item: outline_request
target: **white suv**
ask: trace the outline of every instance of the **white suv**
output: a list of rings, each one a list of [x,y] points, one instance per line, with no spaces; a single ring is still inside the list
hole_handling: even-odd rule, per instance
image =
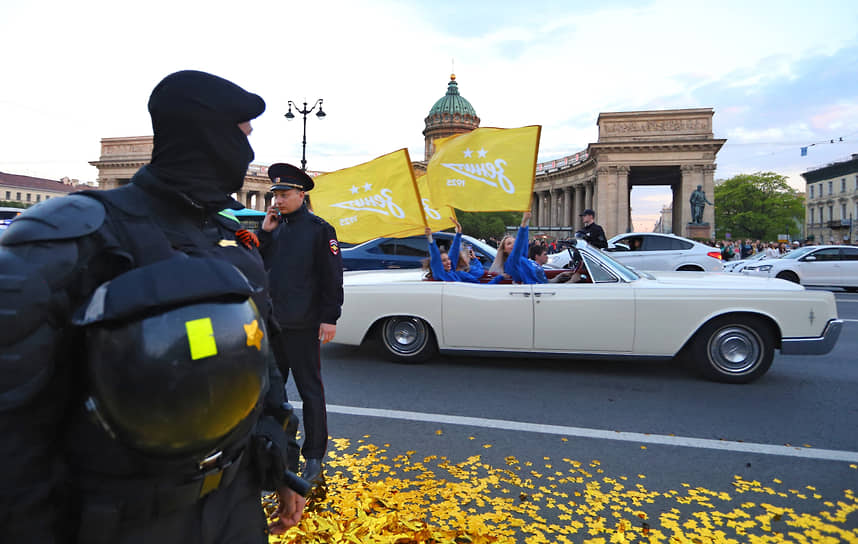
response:
[[[722,270],[721,254],[719,249],[671,234],[651,233],[624,233],[609,239],[609,247],[602,251],[609,252],[610,256],[625,265],[641,270],[706,271],[713,272]]]
[[[858,291],[858,247],[830,245],[800,247],[778,259],[767,260],[745,266],[742,271],[743,275],[765,276],[784,279],[807,286],[842,287],[850,291]]]

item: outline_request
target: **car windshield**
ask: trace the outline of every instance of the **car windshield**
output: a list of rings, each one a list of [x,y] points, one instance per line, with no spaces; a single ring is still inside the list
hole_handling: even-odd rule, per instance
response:
[[[808,247],[803,247],[790,252],[783,256],[779,258],[783,259],[798,259],[817,248],[810,246],[806,246]]]
[[[595,260],[600,261],[605,267],[610,269],[620,276],[626,281],[633,281],[639,279],[641,276],[636,272],[618,262],[607,255],[600,252],[593,251],[588,253],[588,256],[590,256]]]

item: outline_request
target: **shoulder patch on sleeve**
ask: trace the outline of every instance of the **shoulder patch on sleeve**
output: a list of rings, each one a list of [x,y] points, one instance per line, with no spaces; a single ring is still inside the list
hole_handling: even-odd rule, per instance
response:
[[[340,250],[339,251],[338,241],[335,239],[330,239],[329,242],[329,246],[330,250],[333,255],[337,255],[338,254]]]

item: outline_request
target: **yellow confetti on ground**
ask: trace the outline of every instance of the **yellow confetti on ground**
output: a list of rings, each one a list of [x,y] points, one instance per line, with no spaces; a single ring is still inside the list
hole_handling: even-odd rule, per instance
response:
[[[533,463],[507,455],[501,467],[490,466],[477,454],[459,462],[435,455],[420,457],[412,450],[396,456],[388,452],[389,444],[379,447],[361,440],[333,439],[334,449],[327,454],[325,484],[315,489],[300,524],[281,536],[270,535],[270,543],[470,544],[613,543],[677,544],[682,543],[837,543],[858,544],[858,498],[852,490],[845,489],[842,496],[823,499],[821,495],[790,494],[792,507],[775,504],[779,497],[788,495],[735,475],[729,492],[711,490],[682,483],[680,490],[650,490],[641,483],[627,486],[625,476],[608,477],[601,468],[594,474],[584,469],[602,465],[597,459],[587,463],[563,458],[564,470],[544,475],[527,468]],[[274,510],[274,496],[263,496],[263,505],[270,517]],[[799,510],[794,507],[797,497],[808,506]],[[819,491],[808,484],[805,489]]]

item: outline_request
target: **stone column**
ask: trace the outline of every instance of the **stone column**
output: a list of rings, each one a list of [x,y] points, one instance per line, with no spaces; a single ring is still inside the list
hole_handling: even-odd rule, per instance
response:
[[[539,193],[534,191],[531,198],[531,209],[532,217],[531,224],[539,223],[540,213],[540,206]]]
[[[542,198],[541,207],[543,208],[542,217],[542,221],[539,226],[549,226],[552,218],[551,215],[551,201],[550,190],[542,192]]]
[[[585,192],[584,184],[579,184],[574,186],[574,195],[575,197],[573,209],[573,217],[572,217],[574,229],[576,231],[581,229],[581,219],[579,215],[584,208]]]
[[[573,189],[570,185],[563,188],[563,195],[564,193],[563,201],[564,205],[563,210],[563,221],[561,222],[561,226],[568,227],[572,227],[572,195]]]
[[[629,166],[622,165],[617,168],[617,202],[616,229],[615,234],[628,232],[630,225],[630,204],[629,199],[630,195],[629,188],[628,177],[630,170]]]
[[[551,226],[561,226],[563,223],[563,192],[561,188],[554,188],[551,190],[552,196],[552,221]]]
[[[584,182],[584,204],[581,209],[578,213],[582,212],[588,208],[593,208],[593,180],[589,180]]]
[[[596,207],[593,208],[596,213],[595,221],[602,226],[607,237],[611,237],[617,233],[617,180],[618,174],[616,166],[602,166],[597,169],[597,190],[599,194],[596,200]]]

